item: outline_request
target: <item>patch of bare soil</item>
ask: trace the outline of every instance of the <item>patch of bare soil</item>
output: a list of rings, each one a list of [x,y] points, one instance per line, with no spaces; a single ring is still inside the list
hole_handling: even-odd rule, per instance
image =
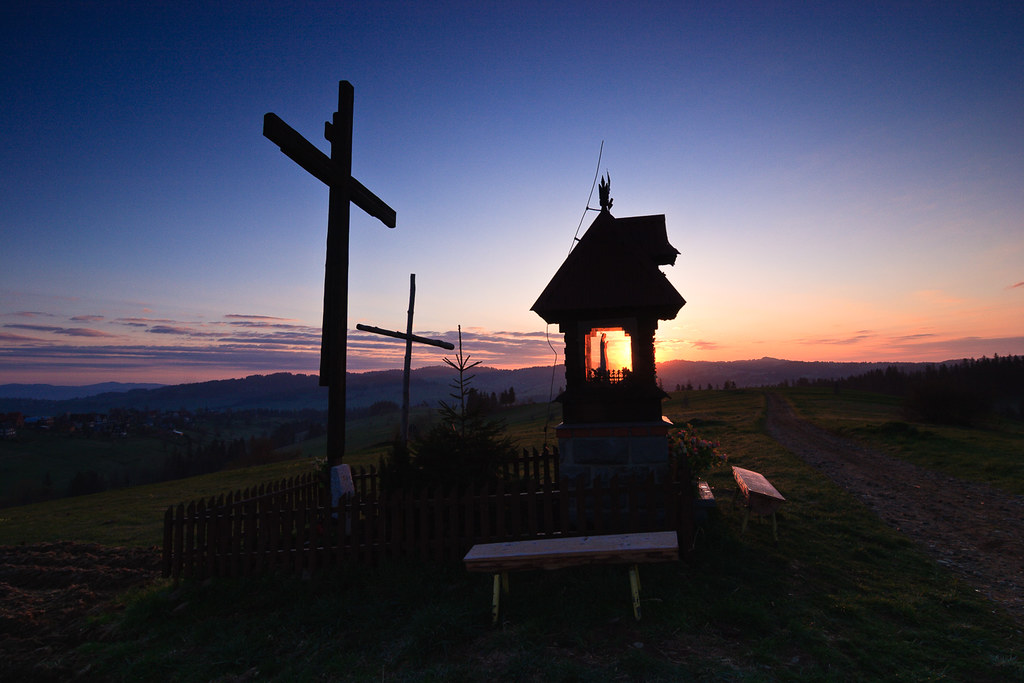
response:
[[[786,448],[828,476],[841,487],[860,499],[884,521],[924,547],[939,563],[949,568],[1008,612],[1019,623],[1024,624],[1024,497],[1011,495],[983,484],[965,481],[922,468],[840,437],[797,417],[789,403],[776,394],[768,394],[765,423],[768,434]]]
[[[68,652],[95,635],[89,617],[113,609],[115,598],[132,587],[153,581],[160,575],[160,552],[155,549],[119,548],[68,542],[0,547],[0,680],[65,681],[78,678],[79,672],[71,668]]]

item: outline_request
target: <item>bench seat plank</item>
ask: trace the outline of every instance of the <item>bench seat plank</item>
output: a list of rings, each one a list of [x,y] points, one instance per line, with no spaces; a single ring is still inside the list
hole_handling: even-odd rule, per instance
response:
[[[623,564],[669,561],[678,560],[678,543],[676,531],[610,535],[550,538],[522,541],[481,544],[474,545],[464,559],[467,570],[489,573],[531,569],[556,569],[578,565],[600,563]]]
[[[781,505],[786,500],[765,477],[757,472],[733,466],[733,472],[735,481],[746,499],[751,511],[757,514],[773,514]]]

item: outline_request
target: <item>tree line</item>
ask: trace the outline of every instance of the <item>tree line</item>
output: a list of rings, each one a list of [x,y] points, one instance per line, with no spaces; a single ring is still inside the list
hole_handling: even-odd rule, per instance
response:
[[[995,356],[991,358],[967,359],[956,362],[927,365],[923,368],[910,371],[892,366],[837,380],[799,381],[801,385],[829,386],[837,390],[857,390],[904,397],[903,409],[909,418],[942,424],[972,425],[980,418],[991,415],[1020,419],[1024,414],[1024,356]]]
[[[295,457],[298,453],[279,451],[300,441],[316,438],[326,433],[325,416],[317,411],[295,413],[300,419],[286,420],[258,436],[223,438],[218,435],[209,438],[208,432],[235,423],[250,425],[272,416],[279,417],[286,414],[280,411],[242,411],[233,413],[204,413],[204,425],[192,425],[193,429],[177,433],[167,431],[159,433],[152,456],[123,466],[117,470],[104,470],[102,466],[82,466],[62,485],[54,480],[53,471],[47,470],[41,480],[24,482],[0,500],[0,507],[22,505],[65,497],[84,495],[115,489],[206,474],[233,467],[243,467]],[[63,435],[55,435],[50,438],[69,439]]]

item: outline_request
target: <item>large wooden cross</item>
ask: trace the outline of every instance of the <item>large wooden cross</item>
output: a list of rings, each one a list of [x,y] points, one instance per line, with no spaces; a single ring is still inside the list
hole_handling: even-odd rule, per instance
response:
[[[329,386],[327,453],[329,463],[335,465],[342,461],[345,450],[346,388],[346,351],[347,339],[350,201],[392,229],[397,224],[395,211],[351,176],[354,89],[348,81],[340,81],[338,111],[334,113],[332,121],[325,124],[325,137],[331,144],[330,157],[326,155],[273,113],[265,113],[263,135],[280,147],[283,153],[330,188],[320,373],[320,386]]]
[[[405,340],[406,344],[403,379],[403,398],[401,424],[401,439],[403,444],[407,444],[408,440],[412,343],[415,342],[434,346],[450,350],[454,350],[454,345],[449,342],[422,337],[413,334],[413,323],[415,299],[415,274],[410,274],[410,287],[409,306],[407,314],[407,331],[404,333],[382,329],[377,327],[361,324],[356,325],[359,330]]]

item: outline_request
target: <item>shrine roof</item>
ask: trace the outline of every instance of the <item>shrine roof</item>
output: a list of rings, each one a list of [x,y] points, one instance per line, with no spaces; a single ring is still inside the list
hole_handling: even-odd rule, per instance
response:
[[[599,215],[557,271],[531,309],[550,323],[587,317],[634,315],[650,315],[662,319],[672,319],[686,302],[657,266],[674,264],[678,251],[668,242],[664,215],[615,218],[605,209]]]

